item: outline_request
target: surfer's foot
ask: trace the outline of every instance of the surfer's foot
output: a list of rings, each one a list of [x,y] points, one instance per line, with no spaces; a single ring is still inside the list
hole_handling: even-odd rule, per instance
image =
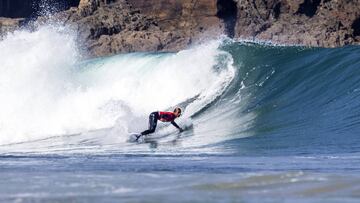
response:
[[[141,135],[135,135],[136,137],[136,141],[138,141],[138,139],[143,135],[139,134]]]

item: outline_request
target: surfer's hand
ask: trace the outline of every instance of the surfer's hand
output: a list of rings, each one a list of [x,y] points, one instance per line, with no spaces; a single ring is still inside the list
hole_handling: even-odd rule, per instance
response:
[[[181,132],[185,131],[181,128],[179,128],[179,131]]]

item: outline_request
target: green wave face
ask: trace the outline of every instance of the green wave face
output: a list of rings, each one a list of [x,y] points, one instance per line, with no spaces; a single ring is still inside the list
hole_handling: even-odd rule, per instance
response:
[[[323,153],[355,151],[359,149],[358,141],[359,127],[359,89],[360,85],[359,74],[359,62],[360,54],[358,47],[350,47],[331,49],[316,49],[297,47],[276,47],[251,44],[230,43],[221,47],[231,54],[237,69],[237,76],[232,88],[224,97],[233,98],[239,95],[248,99],[244,108],[234,107],[238,118],[253,114],[252,124],[245,129],[244,133],[252,134],[252,138],[235,140],[227,144],[245,153],[284,153]]]

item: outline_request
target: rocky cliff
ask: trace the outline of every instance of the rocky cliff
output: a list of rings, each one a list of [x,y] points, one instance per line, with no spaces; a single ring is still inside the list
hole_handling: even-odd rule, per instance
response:
[[[72,14],[68,21],[75,22],[83,36],[82,39],[90,39],[89,48],[92,55],[103,55],[103,53],[107,53],[111,54],[120,52],[141,51],[176,51],[184,48],[194,42],[199,42],[203,38],[215,37],[219,35],[223,32],[222,23],[216,16],[216,2],[211,0],[203,0],[199,1],[187,0],[180,1],[176,0],[158,0],[154,1],[138,0],[126,0],[98,1],[82,0],[77,11]]]
[[[285,44],[297,44],[310,46],[333,47],[359,43],[360,18],[360,1],[342,0],[271,0],[267,1],[257,0],[237,0],[238,12],[235,35],[238,38],[268,40],[274,42]]]
[[[66,11],[56,13],[51,18],[55,19],[73,28],[78,34],[78,39],[86,48],[91,56],[101,56],[124,52],[141,51],[176,51],[184,48],[193,43],[199,42],[203,39],[207,39],[211,37],[216,37],[223,33],[223,24],[220,19],[216,16],[216,1],[208,0],[197,1],[189,0],[179,1],[175,0],[171,1],[167,0],[148,1],[142,0],[82,0],[77,8],[73,8]],[[40,17],[35,23],[45,23],[49,20],[45,17]]]
[[[222,34],[226,34],[230,37],[242,39],[261,40],[284,44],[296,44],[308,46],[315,46],[332,47],[350,44],[358,44],[360,40],[360,2],[347,0],[270,0],[266,1],[260,0],[81,0],[77,6],[64,11],[58,12],[52,16],[64,24],[72,27],[78,34],[79,41],[85,48],[91,56],[102,56],[121,52],[144,51],[176,51],[203,40],[217,37]],[[47,22],[49,18],[41,17],[32,25]],[[12,29],[22,23],[6,20]],[[0,31],[8,30],[0,22]]]

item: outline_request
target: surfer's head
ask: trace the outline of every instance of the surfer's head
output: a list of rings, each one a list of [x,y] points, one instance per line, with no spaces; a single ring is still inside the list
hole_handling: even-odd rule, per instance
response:
[[[174,109],[174,113],[176,117],[180,117],[182,112],[181,108],[177,107]]]

